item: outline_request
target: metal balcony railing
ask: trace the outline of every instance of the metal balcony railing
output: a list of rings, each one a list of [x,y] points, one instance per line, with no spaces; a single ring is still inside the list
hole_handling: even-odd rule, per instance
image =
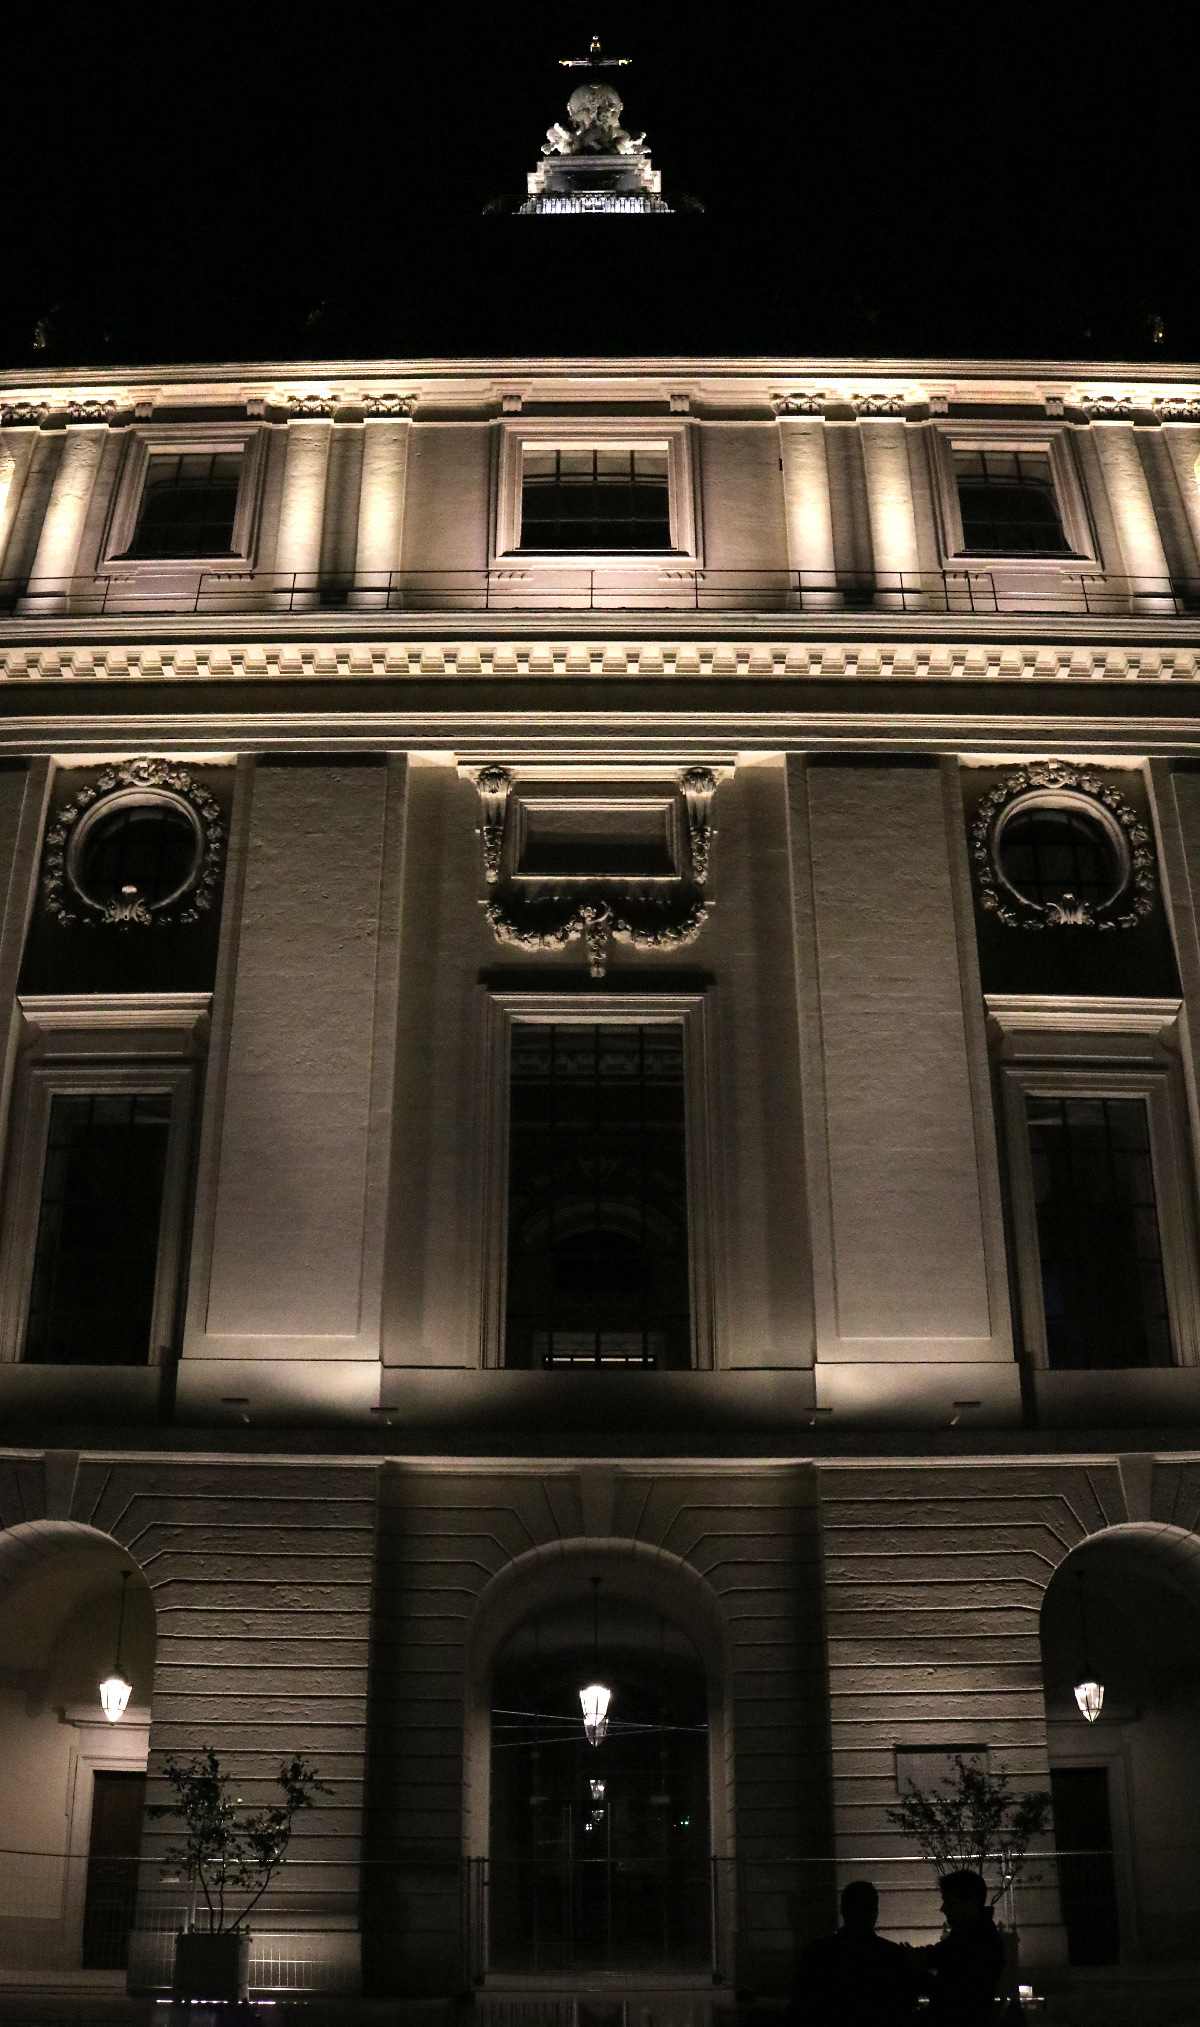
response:
[[[29,618],[265,614],[344,610],[371,613],[703,612],[714,614],[832,614],[874,611],[970,617],[1058,615],[1101,619],[1151,617],[1163,620],[1200,616],[1200,578],[1114,576],[1094,569],[1060,567],[948,568],[930,572],[822,573],[762,569],[720,570],[665,562],[659,566],[573,567],[569,564],[499,565],[488,569],[400,571],[359,575],[251,572],[164,566],[123,568],[74,577],[0,579],[0,615]]]

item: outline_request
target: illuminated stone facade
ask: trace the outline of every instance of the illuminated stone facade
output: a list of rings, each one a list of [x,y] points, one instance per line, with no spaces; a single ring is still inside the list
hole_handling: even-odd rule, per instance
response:
[[[1108,1953],[1106,2019],[1168,2019],[1191,1987],[1200,1792],[1200,1280],[1195,1033],[1200,991],[1200,376],[1177,370],[713,360],[358,363],[0,379],[0,658],[4,1194],[0,1238],[0,1684],[12,1775],[0,1801],[0,1890],[16,1894],[10,1850],[87,1857],[93,1777],[214,1743],[247,1783],[299,1746],[332,1787],[301,1833],[311,1887],[256,1916],[255,1981],[438,1994],[478,1985],[481,2006],[572,2004],[598,1963],[534,1960],[518,1915],[501,1975],[493,1687],[534,1621],[571,1657],[569,1616],[600,1600],[589,1667],[650,1622],[692,1654],[705,1690],[704,1950],[608,1937],[612,1988],[696,2026],[738,1989],[778,1995],[842,1877],[873,1871],[892,1932],[931,1937],[937,1899],[887,1816],[905,1766],[983,1748],[1024,1787],[1106,1774],[1114,1913],[1098,1943],[1046,1865],[1021,1899],[1023,1974],[1081,2022],[1080,1953]],[[576,1103],[585,1062],[658,1107],[658,1138],[572,1144],[576,1181],[552,1201],[517,1143],[555,1077]],[[118,1115],[143,1164],[111,1233],[52,1181]],[[140,1571],[129,1718],[98,1731],[88,1683],[109,1665],[117,1565]],[[42,1946],[78,1966],[87,1910],[45,1874]],[[162,1987],[165,1921],[143,1897],[129,1947],[133,1983]],[[1107,1705],[1089,1728],[1071,1700],[1089,1615]],[[636,1145],[641,1182],[596,1183]],[[577,158],[548,154],[539,194]]]

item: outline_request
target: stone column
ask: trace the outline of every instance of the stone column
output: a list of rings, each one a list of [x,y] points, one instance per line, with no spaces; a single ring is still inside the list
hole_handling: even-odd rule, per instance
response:
[[[33,564],[27,593],[21,602],[21,611],[62,612],[68,607],[81,538],[107,436],[107,424],[93,424],[67,425],[61,459],[56,473]]]
[[[290,420],[287,425],[287,447],[276,551],[276,588],[281,602],[296,610],[319,604],[319,577],[328,459],[333,426],[331,414]]]
[[[349,602],[356,607],[384,607],[402,602],[396,575],[401,569],[407,468],[413,401],[391,403],[374,411],[369,402],[365,424],[354,586]]]
[[[798,602],[807,608],[841,604],[841,594],[837,587],[829,479],[825,443],[825,424],[822,416],[789,414],[784,410],[778,415],[786,522],[789,569],[798,579],[792,589],[799,594]]]
[[[910,609],[923,603],[920,580],[920,559],[908,453],[906,424],[898,417],[868,417],[860,421],[874,566],[876,604]]]
[[[1133,611],[1171,610],[1172,606],[1168,568],[1146,475],[1141,460],[1132,424],[1094,420],[1097,446],[1121,552],[1121,562],[1126,579]]]

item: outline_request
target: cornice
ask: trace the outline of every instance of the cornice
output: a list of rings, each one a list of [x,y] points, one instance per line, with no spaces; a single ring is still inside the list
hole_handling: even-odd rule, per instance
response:
[[[369,679],[454,679],[458,681],[562,677],[612,680],[658,678],[898,681],[1179,684],[1200,678],[1200,641],[1166,648],[1162,644],[937,640],[809,640],[711,635],[644,640],[465,637],[379,640],[337,639],[177,641],[146,640],[14,642],[0,647],[0,683],[177,682]]]
[[[362,361],[190,363],[168,368],[62,369],[31,374],[25,369],[0,373],[0,408],[9,423],[30,425],[85,405],[114,414],[142,407],[256,403],[285,412],[332,413],[344,407],[405,414],[408,402],[494,402],[519,392],[527,400],[634,398],[672,403],[732,400],[803,415],[833,404],[866,414],[891,414],[958,401],[1043,402],[1085,415],[1177,421],[1200,421],[1200,364],[963,359],[691,357],[676,355],[618,358],[439,358]]]

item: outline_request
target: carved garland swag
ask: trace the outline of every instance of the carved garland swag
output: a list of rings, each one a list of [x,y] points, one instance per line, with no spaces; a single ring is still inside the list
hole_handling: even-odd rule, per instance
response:
[[[709,913],[703,890],[707,879],[712,832],[709,807],[717,785],[715,774],[701,765],[685,770],[680,779],[688,842],[687,865],[665,895],[630,877],[547,880],[543,890],[525,897],[504,874],[504,848],[508,802],[514,778],[508,769],[494,764],[480,770],[475,778],[482,809],[481,833],[486,884],[499,890],[486,908],[486,918],[498,942],[526,950],[563,948],[579,937],[584,940],[591,977],[604,978],[612,941],[645,951],[689,945],[699,933]]]

